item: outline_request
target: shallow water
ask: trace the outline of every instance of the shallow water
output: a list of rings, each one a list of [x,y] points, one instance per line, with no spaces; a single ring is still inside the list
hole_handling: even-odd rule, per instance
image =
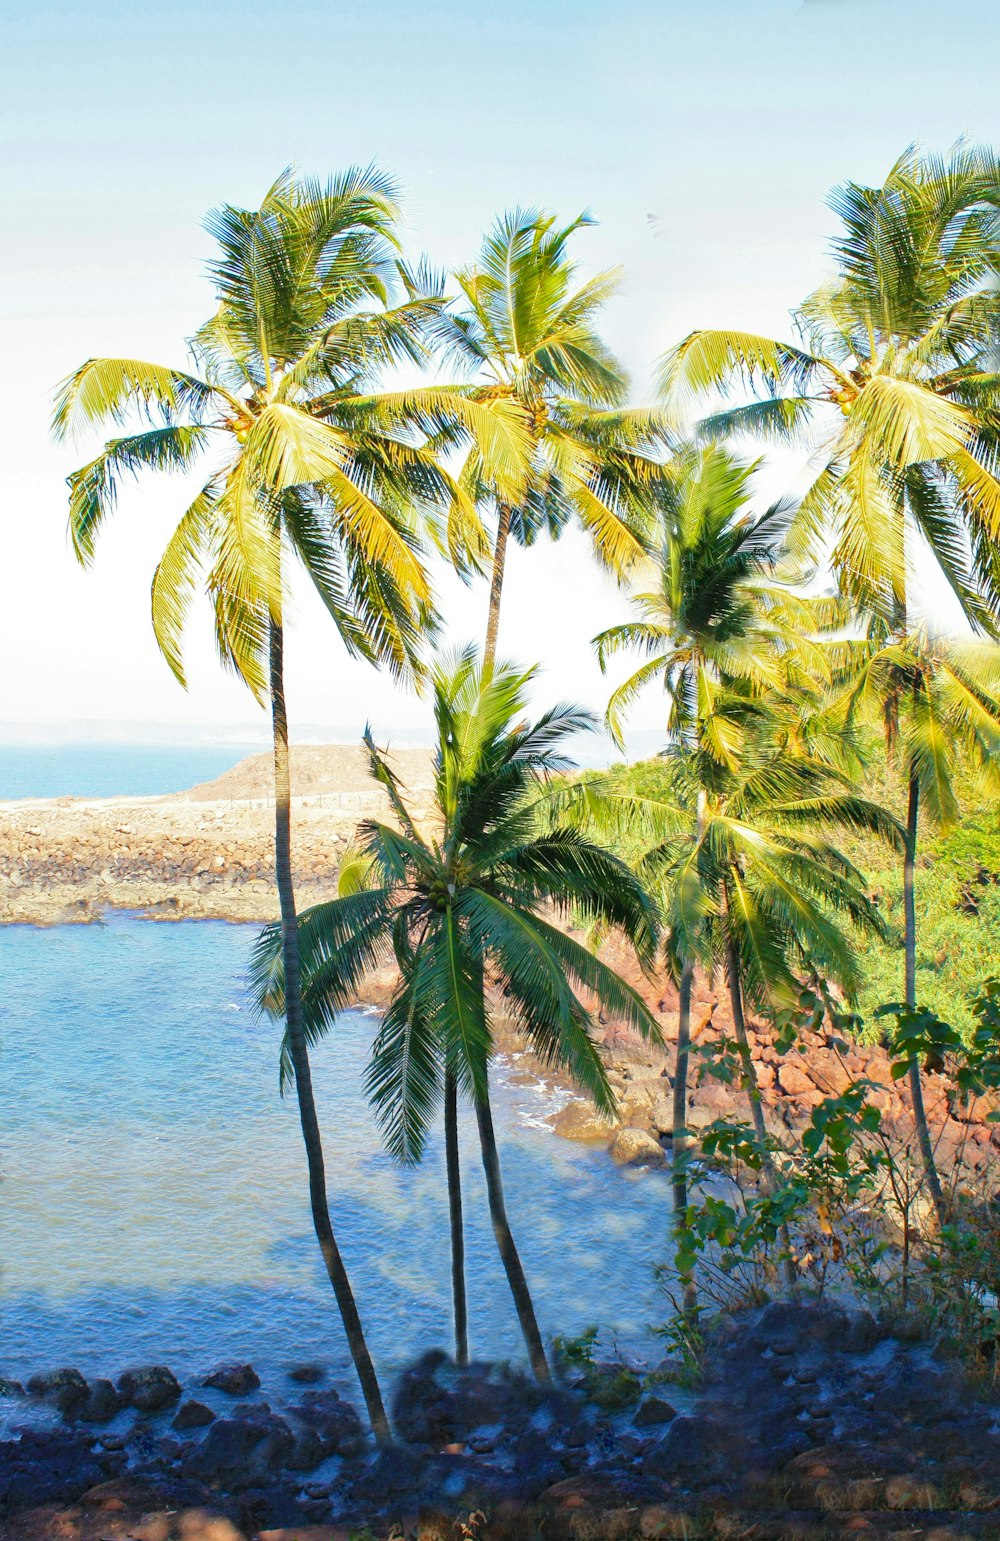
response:
[[[277,1095],[277,1029],[255,1023],[244,996],[243,971],[255,928],[214,922],[155,923],[119,916],[103,926],[0,928],[0,1095],[0,1374],[21,1378],[36,1369],[72,1363],[88,1374],[113,1373],[130,1363],[158,1361],[190,1376],[223,1359],[249,1359],[271,1384],[291,1362],[320,1361],[346,1373],[346,1347],[312,1232],[295,1106]],[[543,1118],[561,1099],[508,1064],[497,1074],[495,1115],[511,1218],[545,1332],[575,1333],[595,1322],[617,1332],[623,1345],[654,1357],[650,1326],[666,1314],[651,1271],[668,1234],[668,1187],[661,1175],[617,1170],[602,1152],[553,1137]],[[376,1357],[387,1373],[429,1346],[450,1344],[447,1221],[440,1138],[419,1170],[401,1172],[382,1151],[360,1085],[374,1017],[350,1012],[314,1057],[314,1076],[326,1147],[334,1219]],[[521,1342],[488,1225],[472,1121],[463,1128],[471,1334],[475,1354],[516,1356]]]

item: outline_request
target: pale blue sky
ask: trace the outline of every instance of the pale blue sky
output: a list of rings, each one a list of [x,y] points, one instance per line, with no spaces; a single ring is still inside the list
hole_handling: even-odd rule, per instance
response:
[[[467,261],[495,212],[515,202],[544,204],[567,216],[588,207],[601,224],[579,238],[579,257],[589,267],[625,263],[623,291],[608,312],[606,334],[632,368],[641,397],[653,358],[693,325],[730,324],[784,331],[788,309],[823,277],[833,221],[823,202],[831,185],[848,178],[877,182],[912,139],[943,150],[962,134],[1000,144],[997,7],[893,0],[578,0],[319,3],[201,0],[197,5],[38,0],[30,10],[4,2],[0,60],[2,401],[6,592],[0,620],[4,656],[18,660],[0,716],[17,719],[141,719],[223,725],[253,719],[247,698],[215,668],[202,615],[192,635],[192,690],[184,696],[157,657],[148,628],[147,579],[179,505],[170,487],[130,492],[89,576],[76,571],[64,539],[64,477],[83,452],[47,442],[50,387],[83,358],[98,351],[182,359],[184,339],[209,308],[202,215],[221,199],[251,204],[286,163],[317,173],[373,159],[401,182],[411,245],[444,265]],[[584,644],[620,611],[621,601],[594,572],[579,539],[512,563],[501,645],[548,668],[544,694],[573,694],[601,707],[605,691]],[[291,655],[291,706],[296,719],[355,727],[369,710],[380,726],[418,722],[422,709],[359,666],[347,666],[306,594]],[[484,595],[446,589],[456,638],[479,632]],[[636,720],[652,726],[663,706],[653,697]]]

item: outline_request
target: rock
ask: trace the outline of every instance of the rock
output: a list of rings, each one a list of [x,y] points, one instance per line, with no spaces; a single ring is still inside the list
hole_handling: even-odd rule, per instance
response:
[[[811,1077],[799,1067],[793,1064],[784,1062],[778,1067],[777,1078],[782,1090],[789,1096],[796,1098],[813,1094],[816,1090],[815,1084]]]
[[[205,1377],[201,1384],[206,1387],[212,1388],[234,1397],[244,1397],[260,1387],[260,1380],[251,1364],[232,1364],[218,1367]]]
[[[663,1165],[666,1159],[665,1154],[659,1143],[648,1131],[626,1126],[616,1132],[611,1143],[610,1152],[615,1162],[620,1165],[645,1166],[656,1166]]]
[[[364,1448],[364,1434],[360,1420],[354,1408],[340,1398],[335,1389],[308,1392],[299,1404],[289,1409],[289,1415],[317,1436],[322,1450],[322,1458],[335,1454],[346,1456],[357,1454]],[[304,1443],[300,1455],[309,1448]]]
[[[88,1396],[82,1404],[76,1404],[66,1416],[85,1422],[98,1424],[110,1421],[127,1405],[127,1399],[108,1379],[96,1379],[90,1386]]]
[[[355,1484],[355,1498],[365,1502],[383,1504],[386,1500],[397,1501],[403,1495],[416,1494],[422,1490],[425,1461],[418,1453],[397,1445],[379,1451],[369,1468]]]
[[[4,1398],[9,1399],[19,1398],[25,1396],[25,1388],[20,1382],[2,1377],[0,1377],[0,1399]]]
[[[27,1383],[27,1394],[48,1401],[65,1414],[81,1404],[87,1399],[89,1391],[88,1382],[76,1368],[64,1368],[31,1376]]]
[[[636,1427],[651,1427],[664,1424],[673,1420],[677,1415],[676,1409],[666,1400],[655,1395],[649,1395],[642,1400],[633,1417],[633,1422]]]
[[[606,1143],[611,1135],[611,1125],[590,1103],[580,1100],[574,1100],[548,1119],[555,1133],[566,1139]]]
[[[218,1419],[210,1425],[202,1443],[189,1451],[183,1462],[184,1474],[204,1481],[222,1484],[236,1491],[252,1487],[280,1468],[295,1445],[295,1439],[287,1422],[272,1414],[250,1418],[238,1417]]]
[[[63,1430],[24,1429],[17,1440],[0,1442],[0,1512],[9,1513],[46,1504],[71,1502],[102,1480],[103,1472],[89,1442],[78,1434]]]
[[[170,1370],[163,1366],[145,1366],[125,1371],[118,1379],[118,1390],[125,1398],[127,1403],[143,1413],[149,1413],[159,1411],[177,1401],[181,1395],[180,1385]]]
[[[643,1456],[642,1469],[644,1475],[670,1480],[681,1478],[687,1487],[695,1475],[701,1478],[714,1477],[724,1469],[723,1457],[731,1463],[736,1458],[736,1450],[730,1447],[729,1430],[722,1428],[709,1418],[701,1415],[683,1415],[675,1418],[662,1440],[656,1442]]]
[[[215,1420],[215,1415],[209,1407],[198,1401],[193,1399],[182,1403],[171,1423],[172,1428],[181,1432],[206,1426]]]
[[[292,1367],[288,1371],[288,1378],[296,1384],[307,1385],[315,1385],[324,1379],[327,1373],[324,1367],[317,1365],[304,1364]]]

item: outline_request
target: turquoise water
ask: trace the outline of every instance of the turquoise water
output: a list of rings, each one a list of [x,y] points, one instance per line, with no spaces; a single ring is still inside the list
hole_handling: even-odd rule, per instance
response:
[[[41,746],[0,744],[0,800],[68,796],[86,797],[153,796],[177,792],[221,774],[246,755],[259,751],[261,745],[185,746],[113,743]]]
[[[224,1359],[250,1359],[273,1385],[290,1362],[323,1361],[347,1379],[346,1348],[311,1229],[295,1106],[277,1095],[275,1027],[254,1023],[244,996],[243,972],[255,928],[214,922],[155,923],[119,916],[100,926],[0,929],[0,1375],[23,1376],[35,1369],[75,1363],[87,1374],[111,1373],[130,1363],[159,1361],[188,1376]],[[523,1086],[509,1065],[496,1080],[496,1116],[509,1209],[545,1332],[574,1333],[595,1322],[615,1330],[623,1343],[656,1356],[648,1327],[666,1314],[651,1273],[668,1237],[669,1188],[661,1175],[617,1170],[603,1152],[561,1141],[542,1122],[559,1099],[533,1081]],[[334,1218],[376,1357],[387,1373],[426,1347],[449,1344],[447,1224],[440,1140],[419,1170],[402,1172],[382,1153],[359,1083],[375,1021],[361,1011],[346,1014],[336,1032],[315,1054],[315,1084],[326,1146]],[[463,1129],[472,1343],[479,1355],[516,1355],[520,1339],[488,1225],[472,1126]]]

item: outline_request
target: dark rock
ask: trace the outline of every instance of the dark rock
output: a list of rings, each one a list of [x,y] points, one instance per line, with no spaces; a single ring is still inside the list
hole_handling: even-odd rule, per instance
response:
[[[357,1454],[364,1448],[365,1436],[358,1414],[352,1406],[340,1398],[334,1389],[306,1393],[299,1404],[289,1409],[289,1414],[317,1436],[320,1442],[324,1458],[334,1454],[345,1456]]]
[[[658,1441],[644,1454],[642,1468],[644,1475],[669,1480],[684,1477],[686,1485],[695,1474],[702,1478],[715,1475],[723,1469],[723,1455],[730,1464],[736,1459],[736,1451],[730,1447],[730,1431],[722,1428],[713,1421],[701,1415],[676,1416],[662,1440]]]
[[[192,1399],[181,1404],[171,1424],[172,1428],[181,1432],[203,1427],[214,1421],[215,1415],[209,1407],[199,1401]]]
[[[99,1424],[107,1422],[116,1416],[127,1404],[125,1396],[108,1379],[98,1379],[91,1383],[87,1397],[82,1403],[75,1404],[64,1416],[84,1422]]]
[[[23,1397],[25,1394],[25,1388],[20,1382],[2,1377],[0,1377],[0,1398],[6,1398],[10,1399]]]
[[[157,1412],[177,1401],[181,1395],[181,1387],[172,1372],[165,1366],[145,1366],[125,1371],[118,1379],[118,1389],[126,1399],[127,1403],[143,1413]]]
[[[244,1397],[260,1387],[260,1380],[251,1364],[234,1364],[221,1366],[212,1371],[202,1382],[203,1386],[212,1388],[234,1397]]]
[[[75,1501],[84,1491],[100,1482],[104,1474],[88,1440],[66,1430],[26,1429],[21,1431],[19,1439],[0,1442],[0,1512],[10,1512],[40,1505]]]
[[[54,1405],[65,1414],[85,1402],[89,1392],[88,1382],[76,1368],[63,1368],[57,1370],[31,1376],[27,1383],[27,1390],[30,1396],[42,1398]]]
[[[255,1418],[222,1418],[211,1424],[202,1443],[188,1450],[183,1459],[184,1474],[209,1483],[223,1485],[237,1491],[255,1486],[270,1473],[279,1470],[295,1444],[294,1434],[283,1419],[269,1413]]]
[[[403,1496],[417,1493],[424,1489],[423,1477],[427,1460],[415,1452],[400,1446],[394,1446],[380,1451],[354,1486],[354,1499],[379,1505],[396,1502]]]
[[[316,1385],[325,1378],[327,1372],[322,1366],[314,1365],[298,1365],[288,1370],[288,1378],[296,1384],[307,1385]]]
[[[293,1448],[285,1458],[284,1464],[287,1470],[306,1472],[313,1471],[328,1455],[333,1453],[314,1429],[306,1428],[297,1433]]]
[[[665,1424],[674,1419],[677,1415],[676,1409],[667,1401],[655,1395],[651,1395],[644,1398],[638,1407],[633,1417],[633,1422],[636,1427],[648,1427]]]

